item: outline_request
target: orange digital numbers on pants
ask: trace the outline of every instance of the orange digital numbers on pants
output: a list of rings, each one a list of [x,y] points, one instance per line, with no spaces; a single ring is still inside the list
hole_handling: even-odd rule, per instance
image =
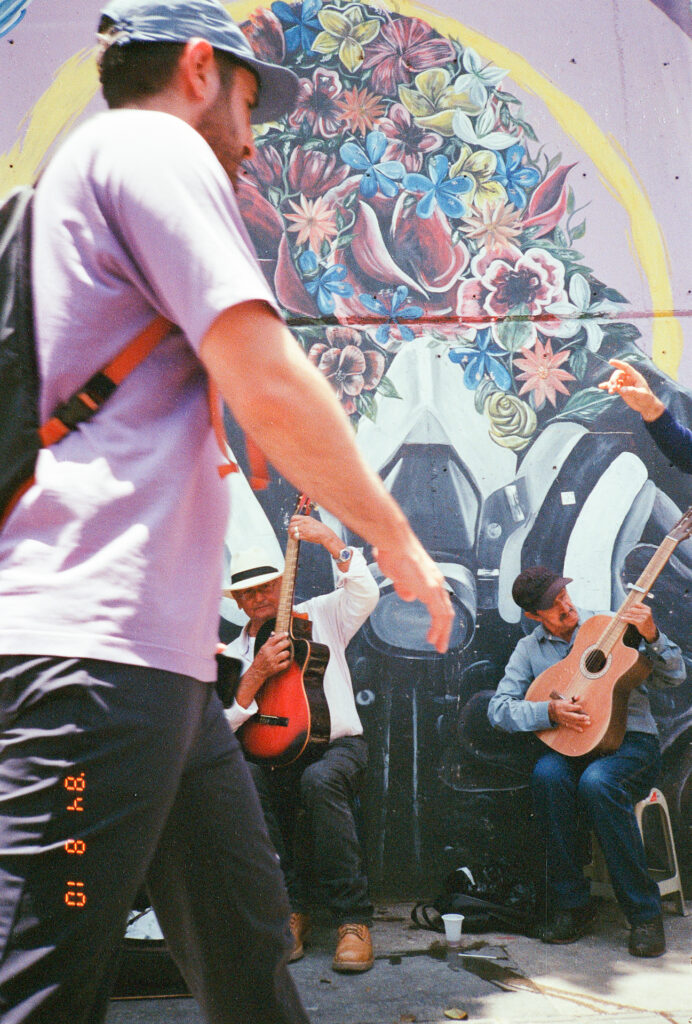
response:
[[[67,880],[66,885],[64,896],[65,905],[72,908],[81,908],[85,906],[87,900],[84,882],[79,880]],[[64,788],[71,793],[83,793],[86,788],[85,772],[81,772],[79,775],[66,777],[63,782]],[[64,849],[67,854],[81,856],[86,852],[86,842],[81,839],[70,838],[64,842]],[[65,807],[68,812],[84,812],[83,797],[79,794]]]

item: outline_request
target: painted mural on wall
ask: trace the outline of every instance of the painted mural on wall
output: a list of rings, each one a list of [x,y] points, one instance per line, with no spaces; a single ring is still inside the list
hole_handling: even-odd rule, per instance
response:
[[[598,387],[613,356],[636,364],[653,377],[690,419],[689,397],[661,375],[638,345],[640,329],[627,318],[629,300],[588,265],[578,245],[589,229],[589,199],[573,180],[575,167],[536,134],[506,70],[415,16],[361,3],[276,2],[251,14],[243,30],[264,57],[290,65],[301,77],[298,109],[283,123],[264,127],[239,195],[241,210],[287,318],[309,357],[333,385],[367,457],[383,477],[445,573],[454,594],[456,615],[451,654],[440,660],[426,648],[422,615],[401,602],[381,578],[382,601],[350,653],[373,763],[368,823],[376,881],[395,887],[468,857],[524,843],[529,812],[523,754],[486,726],[482,694],[495,686],[524,625],[508,593],[515,575],[528,564],[549,563],[574,578],[573,597],[585,607],[616,608],[692,495],[692,485],[665,466],[634,417]],[[687,684],[672,697],[653,697],[668,757],[667,788],[677,815],[680,848],[689,846],[691,687]],[[658,622],[692,656],[690,621],[670,614],[691,585],[691,545],[683,545],[660,579],[653,601]],[[279,480],[261,503],[281,537],[291,496]],[[303,573],[304,586],[314,592],[331,586],[327,565],[312,564]]]
[[[472,855],[525,846],[529,808],[521,753],[486,725],[482,695],[495,686],[524,626],[509,594],[513,578],[527,564],[549,563],[575,579],[569,591],[583,608],[617,607],[679,513],[692,502],[692,479],[670,468],[633,415],[598,389],[612,355],[636,362],[682,421],[692,426],[691,391],[672,377],[692,378],[673,310],[682,305],[679,279],[688,251],[674,235],[672,181],[689,179],[669,158],[633,172],[609,136],[590,121],[589,158],[561,145],[568,127],[588,121],[586,111],[553,85],[543,95],[535,83],[540,76],[520,54],[531,47],[532,6],[548,24],[553,14],[541,4],[488,3],[436,0],[428,13],[408,2],[276,1],[257,9],[245,0],[228,6],[262,54],[295,68],[302,81],[299,109],[287,122],[264,127],[239,198],[266,273],[305,352],[336,389],[365,455],[396,496],[451,585],[456,614],[451,653],[440,659],[426,648],[421,610],[398,600],[384,579],[378,608],[348,651],[359,708],[371,749],[370,786],[362,808],[374,891],[416,891]],[[35,176],[51,147],[90,106],[98,89],[89,42],[101,0],[50,0],[56,31],[45,33],[45,6],[25,0],[0,0],[0,45],[16,86],[4,99],[0,192]],[[648,38],[652,75],[645,114],[665,125],[665,111],[690,106],[679,90],[665,94],[668,54],[655,66],[656,38],[647,19],[660,11],[659,33],[689,31],[688,0],[584,0],[580,25],[595,44],[617,14],[633,53]],[[689,889],[692,884],[692,683],[653,701],[664,748],[664,778]],[[688,613],[692,544],[678,547],[656,585],[652,602],[660,626],[692,657],[692,618]],[[259,501],[238,489],[228,546],[253,522],[253,539],[282,546],[295,494],[277,477]],[[592,167],[628,216],[638,271],[631,273],[623,237],[608,238]],[[330,560],[308,546],[301,552],[300,598],[333,586]],[[546,62],[559,50],[568,68],[581,68],[552,28],[545,36]],[[481,33],[503,31],[517,51],[510,53]],[[627,264],[628,288],[613,282],[618,259]],[[540,95],[559,129],[536,117]],[[657,213],[636,178],[644,170]],[[610,64],[594,65],[605,81]]]

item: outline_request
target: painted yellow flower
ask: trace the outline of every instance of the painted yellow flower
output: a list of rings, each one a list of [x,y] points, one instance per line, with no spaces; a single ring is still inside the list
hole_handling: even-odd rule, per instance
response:
[[[312,50],[324,54],[330,54],[338,50],[339,58],[349,72],[353,72],[360,68],[364,59],[364,45],[375,39],[379,32],[381,25],[379,20],[375,19],[364,20],[362,5],[354,4],[341,11],[331,7],[323,8],[317,16],[323,29],[312,42]]]
[[[469,177],[473,183],[473,190],[467,198],[467,204],[481,206],[485,204],[491,205],[500,202],[507,202],[507,194],[502,184],[498,181],[492,179],[497,167],[497,157],[494,152],[487,150],[472,151],[470,146],[464,143],[462,147],[458,158],[451,167],[449,173],[450,177],[456,177],[462,175]]]
[[[286,214],[284,219],[295,222],[290,224],[288,230],[298,232],[296,241],[299,245],[308,242],[311,249],[318,253],[323,241],[335,237],[338,231],[335,219],[335,212],[330,207],[324,197],[319,196],[312,201],[301,195],[300,200],[300,205],[291,200],[290,205],[295,212]]]
[[[416,124],[421,127],[435,130],[446,137],[454,136],[453,119],[455,110],[459,109],[466,113],[476,115],[479,111],[478,106],[466,91],[456,89],[452,82],[450,74],[443,68],[431,68],[416,75],[414,79],[415,89],[399,84],[398,91],[401,101],[411,114]]]

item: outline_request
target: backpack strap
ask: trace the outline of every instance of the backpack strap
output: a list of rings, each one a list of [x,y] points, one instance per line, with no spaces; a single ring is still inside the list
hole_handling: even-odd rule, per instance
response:
[[[42,447],[47,447],[60,440],[82,423],[90,420],[120,384],[153,350],[171,329],[172,323],[163,317],[156,317],[109,363],[89,379],[71,398],[57,406],[49,420],[38,429]]]

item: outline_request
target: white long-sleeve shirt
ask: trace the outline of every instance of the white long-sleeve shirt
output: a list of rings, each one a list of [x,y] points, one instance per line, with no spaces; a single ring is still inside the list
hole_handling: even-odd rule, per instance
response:
[[[361,735],[363,730],[357,711],[345,651],[349,642],[374,609],[379,597],[379,589],[360,550],[352,549],[352,555],[347,572],[338,571],[336,589],[330,593],[309,600],[297,606],[295,611],[306,613],[312,624],[313,639],[329,647],[330,656],[324,679],[324,690],[331,717],[330,742],[345,736]],[[253,662],[255,638],[248,635],[246,624],[239,636],[226,647],[224,654],[241,659],[244,674]],[[259,710],[255,700],[245,709],[235,701],[225,713],[234,732]]]

